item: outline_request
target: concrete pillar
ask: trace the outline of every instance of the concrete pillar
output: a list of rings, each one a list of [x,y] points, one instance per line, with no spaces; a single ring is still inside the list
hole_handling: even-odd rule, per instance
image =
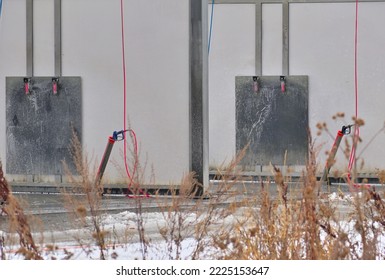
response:
[[[208,112],[209,108],[208,104],[209,100],[208,95],[208,0],[190,0],[190,171],[194,172],[198,181],[196,188],[197,195],[201,195],[204,189],[209,183],[209,155],[208,150],[209,146],[208,119],[209,115]]]

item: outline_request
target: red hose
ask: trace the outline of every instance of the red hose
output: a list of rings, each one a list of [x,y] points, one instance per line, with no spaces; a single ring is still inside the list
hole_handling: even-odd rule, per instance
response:
[[[357,123],[358,117],[358,69],[357,56],[358,50],[357,52],[358,42],[358,0],[356,0],[355,11],[355,26],[354,47],[354,77],[355,99],[355,120]],[[350,177],[351,171],[355,164],[356,158],[356,150],[357,144],[359,137],[359,126],[355,124],[354,129],[355,127],[353,139],[353,143],[350,155],[348,169],[349,176],[348,177],[350,181]]]
[[[123,0],[121,0],[120,3],[121,28],[121,38],[122,60],[123,84],[123,115],[124,139],[123,138],[124,146],[124,161],[126,173],[130,181],[128,185],[128,191],[131,192],[130,188],[134,183],[134,178],[137,171],[138,159],[138,147],[136,134],[133,129],[127,129],[127,119],[126,121],[127,113],[127,92],[126,69],[125,51],[124,20],[124,13]],[[127,147],[127,130],[130,134],[133,142],[134,150],[134,164],[133,169],[131,174],[130,169],[128,164]],[[142,190],[139,190],[141,194],[144,194]],[[144,195],[148,196],[147,194]]]

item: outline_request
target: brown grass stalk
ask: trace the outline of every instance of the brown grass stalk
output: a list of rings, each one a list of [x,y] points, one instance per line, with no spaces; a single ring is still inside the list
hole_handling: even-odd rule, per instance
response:
[[[33,259],[35,260],[42,259],[40,250],[35,243],[27,217],[17,198],[12,194],[11,188],[6,179],[3,171],[1,161],[0,164],[0,193],[1,199],[5,205],[2,209],[2,212],[6,214],[6,215],[9,220],[9,224],[10,232],[16,232],[19,237],[19,244],[20,246],[16,253],[23,255],[25,259]],[[1,254],[2,258],[6,258],[4,253],[2,250]],[[1,243],[4,244],[4,237],[2,237]]]

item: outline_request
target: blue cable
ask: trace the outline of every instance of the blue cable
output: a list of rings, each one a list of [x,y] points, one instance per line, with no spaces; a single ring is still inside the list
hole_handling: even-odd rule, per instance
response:
[[[215,0],[212,0],[212,7],[211,11],[210,26],[209,34],[208,47],[208,53],[210,53],[211,43],[212,34],[213,24],[214,8]]]
[[[2,6],[2,0],[0,0],[0,16],[1,18]]]

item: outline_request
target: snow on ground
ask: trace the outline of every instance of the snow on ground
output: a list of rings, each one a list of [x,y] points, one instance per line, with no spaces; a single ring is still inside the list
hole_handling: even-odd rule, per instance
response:
[[[138,233],[137,214],[129,211],[125,211],[115,214],[104,214],[100,222],[103,226],[103,231],[110,232],[107,242],[111,245],[108,245],[105,252],[108,259],[134,260],[135,259],[150,259],[159,260],[176,258],[176,247],[170,251],[170,242],[166,242],[159,233],[160,229],[167,225],[164,216],[168,214],[156,212],[148,213],[143,213],[143,222],[145,230],[146,238],[150,241],[145,254],[142,244],[139,240]],[[59,240],[63,235],[72,240],[48,245],[57,247],[54,251],[50,249],[45,249],[43,256],[46,259],[63,259],[68,258],[76,260],[93,259],[100,259],[100,252],[97,246],[87,238],[92,234],[91,230],[85,229],[80,229],[76,230],[70,230],[63,232],[57,232],[43,233],[46,235],[56,236]],[[180,259],[189,259],[198,242],[192,237],[187,237],[182,240],[178,257]],[[194,223],[199,219],[195,213],[184,214],[184,224]],[[8,259],[23,259],[23,257],[16,254],[15,250],[11,248],[4,248]],[[209,259],[210,253],[213,253],[213,249],[208,248],[199,255]],[[0,232],[0,237],[6,234],[0,231]]]
[[[144,247],[139,239],[138,228],[138,215],[130,211],[124,211],[114,214],[105,214],[101,216],[100,224],[103,225],[103,231],[108,232],[107,243],[109,244],[106,249],[105,253],[108,259],[132,260],[137,259],[144,259],[163,260],[179,258],[180,259],[190,259],[193,252],[197,245],[197,240],[195,239],[192,227],[204,216],[193,213],[183,213],[183,223],[186,227],[180,246],[176,246],[174,242],[166,241],[165,236],[170,237],[167,234],[163,236],[159,233],[168,227],[167,221],[176,217],[174,212],[148,212],[142,213],[145,236],[148,241],[148,246]],[[49,236],[55,241],[52,243],[46,243],[42,246],[50,247],[55,246],[55,250],[44,249],[43,257],[46,259],[68,259],[81,260],[100,259],[100,252],[94,241],[90,240],[93,232],[92,227],[88,228],[83,228],[79,227],[79,229],[73,229],[63,232],[55,231],[42,233],[47,241]],[[345,230],[345,232],[349,232],[349,239],[361,244],[361,237],[355,229],[356,225],[355,221],[346,219],[334,226]],[[353,195],[343,195],[339,193],[331,193],[328,198],[330,202],[343,207],[349,204],[354,199]],[[219,253],[215,249],[206,246],[203,251],[199,255],[201,259],[214,259]],[[0,247],[0,253],[3,249],[8,259],[23,259],[23,257],[17,254],[14,249],[6,246]],[[241,219],[244,214],[244,209],[239,208],[237,212],[227,217],[223,220],[224,224],[232,224],[235,219]],[[383,252],[385,249],[385,234],[377,237],[378,246]],[[6,233],[0,231],[0,240]],[[216,228],[214,224],[210,229],[215,232]],[[88,217],[86,221],[89,226],[91,221]],[[374,226],[380,226],[379,224],[374,223]]]

